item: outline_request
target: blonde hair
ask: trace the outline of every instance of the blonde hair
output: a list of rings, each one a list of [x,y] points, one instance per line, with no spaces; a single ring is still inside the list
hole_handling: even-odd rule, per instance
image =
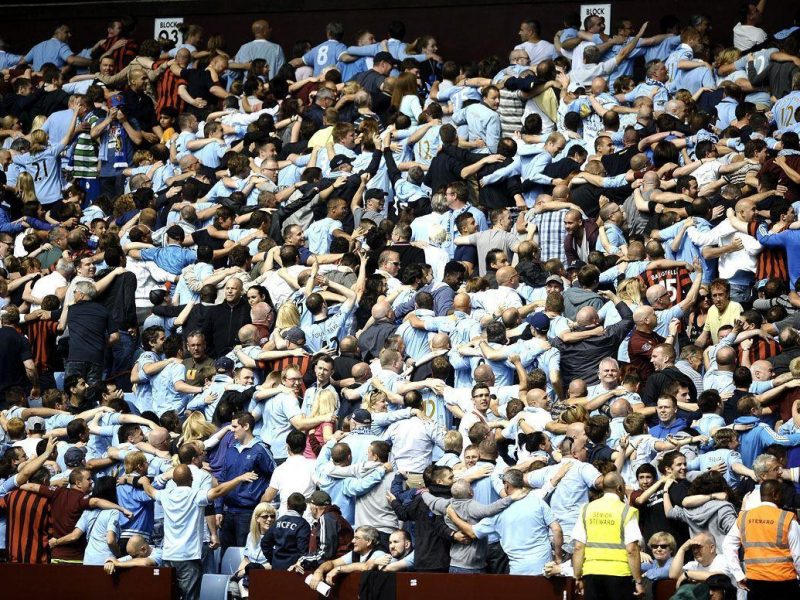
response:
[[[140,451],[136,451],[127,455],[124,460],[125,472],[128,474],[134,473],[139,468],[147,466],[147,459],[144,453]]]
[[[741,56],[741,51],[736,48],[730,47],[732,48],[726,48],[720,51],[717,55],[715,63],[715,67],[719,68],[721,66],[731,64],[737,61]]]
[[[217,427],[207,421],[202,412],[196,411],[191,413],[184,423],[182,429],[181,444],[196,441],[201,441],[206,439],[217,432]]]
[[[328,414],[335,413],[338,407],[335,393],[329,389],[325,389],[318,393],[315,398],[312,406],[311,417],[315,417]]]
[[[642,304],[642,293],[643,291],[641,281],[637,278],[629,278],[622,281],[618,286],[618,295],[620,299],[628,303],[632,303],[638,305]]]
[[[24,203],[35,201],[37,201],[37,197],[35,191],[35,187],[33,177],[28,172],[24,171],[19,173],[17,181],[17,190],[21,200]]]
[[[444,436],[444,448],[446,452],[454,452],[460,454],[463,448],[463,436],[458,430],[448,430]]]
[[[30,136],[31,142],[29,151],[30,155],[38,154],[47,148],[49,144],[49,138],[47,132],[46,132],[40,128],[44,125],[45,116],[43,121],[37,125],[37,120],[42,116],[38,116],[34,118]]]
[[[255,540],[260,540],[263,534],[260,531],[258,523],[258,517],[265,514],[269,515],[276,516],[276,510],[272,504],[268,502],[260,502],[254,509],[251,517],[250,526],[250,536]]]
[[[570,424],[578,422],[587,422],[588,418],[588,414],[585,408],[580,405],[571,405],[562,413],[559,419],[563,424]]]
[[[375,412],[374,408],[378,401],[382,400],[388,402],[388,397],[384,392],[375,390],[365,397],[363,403],[363,407],[370,412]]]
[[[290,327],[299,326],[300,322],[300,315],[296,306],[292,303],[284,303],[279,309],[277,313],[275,327],[276,331],[281,331]]]
[[[648,542],[648,546],[652,547],[655,543],[667,543],[670,549],[672,555],[675,553],[677,548],[677,544],[675,539],[672,534],[662,531],[654,533],[649,539]]]

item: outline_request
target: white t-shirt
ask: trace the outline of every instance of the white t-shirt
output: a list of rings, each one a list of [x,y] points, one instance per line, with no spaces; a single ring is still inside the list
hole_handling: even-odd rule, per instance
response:
[[[315,484],[313,478],[316,462],[301,455],[289,456],[285,462],[276,468],[268,485],[278,491],[281,502],[278,512],[278,518],[288,512],[287,501],[289,496],[293,493],[300,493],[305,497],[309,497],[315,490]]]
[[[765,31],[758,27],[738,23],[733,29],[733,42],[735,47],[741,51],[746,51],[755,46],[762,43],[767,39],[767,35]]]

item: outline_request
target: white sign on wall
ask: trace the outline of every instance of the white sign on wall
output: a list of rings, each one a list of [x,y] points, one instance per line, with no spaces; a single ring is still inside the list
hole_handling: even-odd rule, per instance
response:
[[[581,5],[580,13],[581,25],[586,17],[596,15],[605,19],[605,34],[610,35],[611,21],[611,4],[588,4],[584,5]]]
[[[156,18],[154,21],[154,37],[158,40],[168,40],[174,42],[176,46],[181,44],[183,41],[182,34],[178,27],[183,25],[184,20],[181,16],[177,18]]]

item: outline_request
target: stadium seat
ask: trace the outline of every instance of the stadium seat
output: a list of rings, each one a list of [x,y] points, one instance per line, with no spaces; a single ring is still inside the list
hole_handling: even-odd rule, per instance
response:
[[[226,550],[222,558],[221,568],[220,570],[223,575],[230,575],[234,574],[242,559],[244,548],[240,547],[228,547]]]
[[[202,578],[200,593],[200,600],[227,600],[227,590],[230,579],[230,575],[208,574],[204,574]]]

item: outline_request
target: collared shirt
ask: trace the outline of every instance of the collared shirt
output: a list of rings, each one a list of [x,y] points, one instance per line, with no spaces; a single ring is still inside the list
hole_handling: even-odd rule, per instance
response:
[[[392,450],[393,460],[396,470],[401,472],[422,473],[433,460],[433,451],[436,446],[444,451],[444,431],[436,421],[428,421],[414,417],[398,421],[389,426],[383,436],[388,441],[392,442]]]
[[[302,416],[298,399],[293,393],[281,393],[270,400],[266,403],[263,417],[264,425],[261,431],[262,439],[268,444],[275,459],[288,458],[288,451],[286,445],[286,437],[292,429],[291,419],[297,416]]]
[[[565,534],[572,531],[579,516],[580,509],[588,500],[588,492],[595,484],[601,474],[593,465],[570,458],[565,458],[562,462],[572,462],[573,466],[559,483],[552,495],[550,505]],[[533,488],[541,488],[552,478],[562,465],[554,465],[535,471],[527,476],[526,480]]]
[[[486,154],[496,152],[501,133],[500,115],[483,103],[475,103],[452,114],[453,122],[458,125],[466,124],[468,129],[468,140],[473,141],[481,139],[485,142],[486,146],[475,151],[479,153]]]
[[[318,383],[316,382],[308,387],[304,393],[302,405],[301,409],[303,414],[306,416],[310,416],[315,401],[320,392],[325,391],[331,391],[335,395],[337,406],[339,405],[340,401],[339,395],[335,387],[330,382],[326,385],[320,387]]]
[[[51,63],[60,69],[67,64],[67,59],[75,54],[66,43],[54,38],[36,44],[28,53],[25,57],[26,62],[32,66],[34,71],[40,71],[42,66],[47,63]]]
[[[187,404],[191,396],[178,391],[175,387],[175,383],[179,381],[186,381],[186,367],[181,363],[171,363],[154,376],[152,380],[152,402],[153,410],[159,417],[169,410],[175,410],[179,417],[183,415]]]

